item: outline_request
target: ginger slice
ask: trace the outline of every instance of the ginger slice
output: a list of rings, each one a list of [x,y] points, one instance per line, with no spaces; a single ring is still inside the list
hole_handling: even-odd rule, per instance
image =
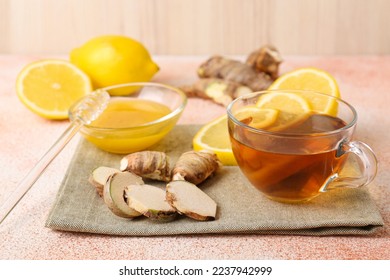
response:
[[[98,193],[101,198],[103,195],[103,191],[105,183],[106,183],[109,176],[119,171],[118,169],[104,166],[101,166],[94,169],[88,179],[88,180],[96,189]]]
[[[177,215],[176,210],[166,201],[165,192],[164,190],[158,187],[150,185],[145,184],[143,185],[130,185],[126,187],[125,191],[128,205],[136,211],[141,213],[152,220],[160,221],[164,221],[164,222],[173,220]]]
[[[195,185],[189,182],[182,180],[177,181],[173,181],[167,184],[166,189],[166,196],[167,200],[178,212],[196,220],[204,221],[215,220],[217,208],[217,203],[204,192]]]
[[[120,171],[130,171],[142,177],[166,182],[169,182],[171,178],[171,174],[169,158],[164,152],[152,151],[143,151],[130,154],[122,158],[120,165]]]
[[[121,217],[130,218],[134,218],[142,215],[141,213],[129,207],[126,202],[125,191],[126,186],[135,184],[140,185],[144,184],[142,178],[130,172],[118,172],[111,175],[108,179],[104,187],[103,195],[104,201],[110,210],[116,215]]]

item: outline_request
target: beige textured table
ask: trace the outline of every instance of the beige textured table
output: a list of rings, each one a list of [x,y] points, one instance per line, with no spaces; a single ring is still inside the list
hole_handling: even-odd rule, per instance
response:
[[[55,231],[44,226],[49,212],[55,200],[56,194],[78,142],[78,135],[53,162],[42,176],[9,216],[0,226],[0,259],[253,259],[390,259],[390,119],[389,115],[390,93],[390,56],[304,57],[286,57],[280,71],[285,72],[297,67],[312,66],[324,69],[332,73],[338,81],[343,98],[355,106],[359,114],[357,138],[369,144],[375,151],[379,160],[379,171],[370,191],[386,225],[372,236],[331,236],[319,237],[245,234],[241,235],[196,235],[153,237],[124,237]],[[0,204],[4,201],[6,196],[16,185],[68,125],[67,121],[51,121],[40,118],[29,111],[19,102],[14,87],[16,75],[26,63],[43,57],[0,55],[0,129],[1,133],[0,164]],[[179,86],[196,80],[195,69],[206,57],[154,57],[162,69],[153,80]],[[223,113],[225,109],[205,100],[190,99],[179,124],[202,124]]]

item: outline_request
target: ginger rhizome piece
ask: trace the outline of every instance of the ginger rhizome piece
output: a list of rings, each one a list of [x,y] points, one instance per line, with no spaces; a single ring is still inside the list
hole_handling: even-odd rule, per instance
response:
[[[172,172],[172,180],[184,180],[197,185],[199,184],[215,173],[222,165],[215,153],[208,151],[189,151],[181,155],[175,165]]]
[[[273,81],[267,73],[261,72],[257,72],[254,68],[247,64],[239,61],[220,56],[213,56],[201,65],[198,69],[198,76],[201,78],[219,78],[224,80],[231,81],[244,85],[250,88],[254,91],[259,91],[267,89]]]
[[[216,103],[221,105],[226,106],[234,99],[244,94],[250,93],[252,90],[248,87],[238,83],[221,79],[215,78],[205,78],[197,80],[194,84],[181,87],[188,97],[196,97],[213,100]]]
[[[182,90],[190,97],[196,97],[210,99],[216,103],[226,107],[231,101],[241,95],[251,91],[259,91],[267,89],[278,76],[279,66],[282,61],[279,51],[273,46],[269,45],[265,45],[249,54],[245,62],[240,61],[217,55],[211,57],[199,66],[197,73],[200,79],[191,85],[181,86]]]
[[[122,158],[120,165],[120,170],[125,171],[129,171],[134,173],[144,178],[152,179],[167,182],[169,182],[171,178],[171,174],[169,157],[163,152],[155,151],[143,151],[130,154]]]
[[[270,45],[266,45],[257,50],[256,50],[249,55],[245,63],[249,65],[253,68],[258,72],[263,72],[269,75],[273,79],[277,79],[279,71],[279,66],[282,61],[281,56],[279,52],[275,47]]]

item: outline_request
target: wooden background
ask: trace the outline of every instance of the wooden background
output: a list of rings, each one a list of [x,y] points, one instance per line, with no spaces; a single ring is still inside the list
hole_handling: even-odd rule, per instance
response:
[[[216,53],[225,54],[245,54],[263,44],[270,43],[278,47],[283,54],[299,55],[390,54],[390,0],[385,0],[0,0],[0,54],[64,54],[92,37],[105,34],[124,34],[140,41],[154,54],[165,55],[204,55]]]

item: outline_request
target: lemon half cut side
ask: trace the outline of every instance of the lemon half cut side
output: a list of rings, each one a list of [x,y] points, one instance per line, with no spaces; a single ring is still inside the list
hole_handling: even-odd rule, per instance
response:
[[[68,109],[78,100],[88,94],[92,91],[92,87],[90,79],[84,72],[68,61],[53,59],[46,59],[33,62],[25,66],[18,75],[16,81],[16,91],[19,98],[24,105],[33,112],[45,118],[52,119],[68,119]]]
[[[227,114],[225,114],[208,123],[201,127],[196,134],[193,139],[193,148],[195,151],[208,150],[214,152],[223,165],[237,165],[237,164],[232,151],[231,146],[227,123]]]
[[[205,150],[209,150],[215,153],[223,165],[238,165],[233,154],[228,129],[227,118],[227,114],[225,114],[202,126],[193,139],[193,147],[195,151]],[[262,109],[255,106],[249,106],[241,109],[237,112],[235,114],[236,119],[243,122],[246,124],[255,128],[264,128],[270,126],[277,120],[278,112],[277,110],[269,109]]]

